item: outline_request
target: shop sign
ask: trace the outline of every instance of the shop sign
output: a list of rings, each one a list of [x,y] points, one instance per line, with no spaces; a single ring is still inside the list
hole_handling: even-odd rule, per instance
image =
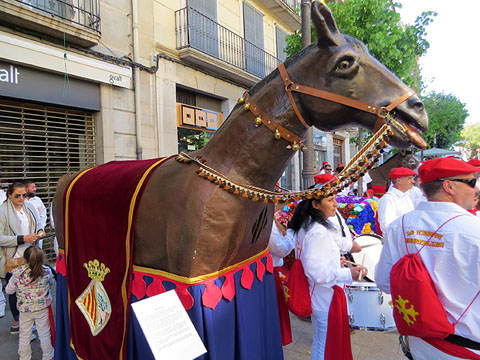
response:
[[[0,61],[0,96],[16,99],[31,101],[98,111],[100,108],[100,93],[99,84],[70,77],[60,74],[53,73],[16,64]]]
[[[193,106],[177,103],[177,117],[178,125],[182,127],[216,131],[220,126],[222,122],[222,113],[206,109],[198,108]]]

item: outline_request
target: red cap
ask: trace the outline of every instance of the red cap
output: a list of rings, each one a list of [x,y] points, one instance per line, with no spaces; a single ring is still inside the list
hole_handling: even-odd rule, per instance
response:
[[[416,174],[416,172],[408,168],[404,167],[397,167],[399,168],[392,169],[389,174],[391,180],[397,179],[399,178],[411,176],[415,176]]]
[[[314,176],[315,185],[319,184],[323,184],[326,183],[331,180],[335,178],[333,175],[329,174],[322,174]]]
[[[480,160],[478,159],[472,159],[467,162],[467,163],[473,166],[480,167]]]
[[[342,163],[338,163],[337,166],[338,167],[343,167],[343,164]]]
[[[324,161],[322,164],[322,166],[328,165],[328,161]]]
[[[467,163],[461,160],[453,158],[436,158],[429,160],[425,161],[419,168],[419,176],[422,183],[426,183],[431,182],[440,178],[450,177],[459,175],[472,174],[477,172],[480,170],[478,168]]]

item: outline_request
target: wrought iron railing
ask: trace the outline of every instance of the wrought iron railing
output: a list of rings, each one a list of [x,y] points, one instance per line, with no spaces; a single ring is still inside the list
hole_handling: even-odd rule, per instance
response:
[[[24,7],[37,10],[42,13],[46,13],[82,26],[100,33],[100,24],[101,20],[100,15],[100,9],[99,0],[16,0],[17,2],[22,3]]]
[[[297,9],[301,9],[301,0],[282,0],[282,2],[286,4],[289,7],[296,13],[298,14],[297,11]]]
[[[272,71],[279,65],[280,60],[272,55],[207,17],[193,8],[186,7],[175,12],[176,41],[176,47],[178,50],[190,47],[214,57],[254,75],[263,78]]]

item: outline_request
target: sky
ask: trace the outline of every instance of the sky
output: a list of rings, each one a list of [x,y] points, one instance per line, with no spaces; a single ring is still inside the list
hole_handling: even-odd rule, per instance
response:
[[[403,5],[402,9],[395,9],[400,13],[403,23],[413,24],[417,16],[420,16],[423,11],[434,11],[438,14],[426,29],[430,47],[420,61],[423,77],[427,86],[427,91],[443,92],[455,95],[466,107],[469,113],[465,124],[480,123],[480,92],[478,88],[480,84],[480,51],[479,47],[480,39],[480,20],[477,13],[480,8],[480,1],[476,0],[450,1],[442,0],[396,0]]]

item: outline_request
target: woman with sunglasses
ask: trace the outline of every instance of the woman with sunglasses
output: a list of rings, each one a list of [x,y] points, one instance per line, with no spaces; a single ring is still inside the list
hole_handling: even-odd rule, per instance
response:
[[[14,182],[7,188],[7,200],[0,205],[0,278],[6,278],[7,284],[11,276],[11,273],[6,273],[6,257],[23,258],[24,251],[38,239],[43,229],[40,228],[39,216],[34,206],[25,201],[26,193],[26,188],[24,184],[19,182]],[[19,333],[19,313],[16,306],[17,299],[15,295],[9,295],[9,303],[13,318],[14,317],[10,331],[13,335]]]
[[[296,247],[296,257],[301,260],[308,281],[311,298],[313,334],[313,339],[311,355],[311,360],[351,360],[352,358],[345,294],[342,288],[345,283],[350,283],[354,280],[358,280],[367,273],[367,268],[359,266],[344,269],[341,264],[341,250],[336,240],[337,235],[331,223],[328,222],[328,218],[335,216],[337,205],[334,195],[320,200],[309,199],[299,203],[289,224],[289,228],[295,233]]]

